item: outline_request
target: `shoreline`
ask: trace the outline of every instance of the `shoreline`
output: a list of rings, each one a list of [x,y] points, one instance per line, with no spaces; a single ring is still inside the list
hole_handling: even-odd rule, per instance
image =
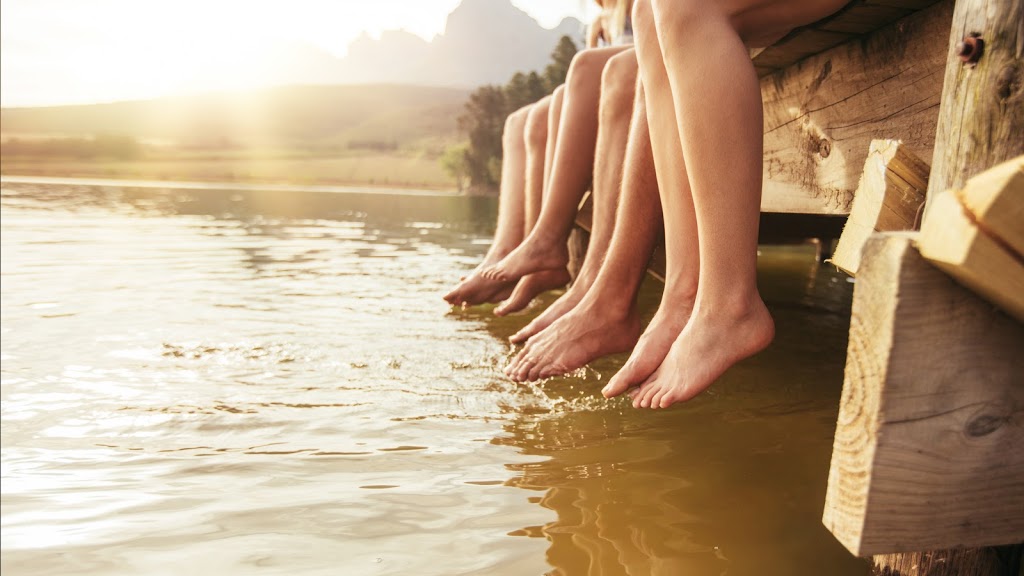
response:
[[[0,183],[57,185],[102,186],[129,188],[164,188],[186,190],[265,192],[290,192],[346,194],[366,194],[451,197],[470,196],[453,190],[425,189],[391,187],[340,185],[316,185],[257,183],[156,180],[121,179],[113,178],[64,177],[16,175],[0,175]]]

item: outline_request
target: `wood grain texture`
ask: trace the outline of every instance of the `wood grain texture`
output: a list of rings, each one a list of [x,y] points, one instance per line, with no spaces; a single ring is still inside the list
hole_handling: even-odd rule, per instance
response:
[[[928,197],[949,189],[961,189],[971,176],[1024,153],[1024,6],[1024,0],[957,0],[946,50],[948,65],[945,72],[942,101],[936,137],[943,145],[934,151]],[[954,52],[954,46],[970,33],[979,33],[985,42],[984,54],[975,66],[962,63]]]
[[[589,231],[576,226],[571,232],[568,240],[569,258],[567,269],[571,277],[573,282],[577,279],[587,253],[587,249],[589,242]]]
[[[953,0],[943,1],[860,39],[819,54],[761,80],[765,125],[763,211],[829,214],[848,214],[873,139],[899,139],[909,152],[923,159],[932,158],[941,92],[941,81],[946,65],[946,47],[935,38],[947,37],[953,11]]]
[[[963,189],[955,191],[957,198],[981,229],[1012,251],[1019,258],[1024,260],[1024,156],[1017,157],[971,178]]]
[[[917,553],[883,555],[875,558],[872,576],[1024,576],[1021,556],[1024,546],[1018,545],[995,548],[969,549],[957,549]]]
[[[827,246],[841,234],[846,217],[831,215],[817,215],[782,213],[770,213],[762,212],[759,221],[759,244],[796,244],[816,240],[823,246]],[[666,257],[663,237],[656,245],[648,265],[648,273],[664,282],[666,269]],[[589,193],[584,198],[575,219],[576,228],[588,232],[592,230],[593,203]],[[578,249],[571,246],[570,253]],[[569,271],[575,277],[574,269]]]
[[[891,233],[874,235],[866,245],[854,295],[845,379],[830,469],[823,522],[850,551],[859,556],[951,548],[1013,544],[1024,538],[1024,404],[1024,328],[926,262],[912,246],[912,234]]]
[[[902,18],[917,10],[922,10],[938,0],[853,0],[834,14],[815,23],[794,30],[771,46],[757,49],[756,54],[752,53],[759,75],[766,75],[794,64],[800,60],[836,46],[857,36],[871,32]]]
[[[919,251],[927,260],[982,297],[988,300],[1024,323],[1024,262],[981,229],[969,215],[952,191],[948,191],[932,199],[932,206],[925,219],[918,242]]]
[[[925,201],[929,168],[922,160],[911,153],[897,140],[874,140],[871,144],[869,154],[853,202],[851,213],[844,228],[834,255],[830,262],[849,274],[855,276],[859,267],[863,245],[874,232],[914,230],[919,212]]]

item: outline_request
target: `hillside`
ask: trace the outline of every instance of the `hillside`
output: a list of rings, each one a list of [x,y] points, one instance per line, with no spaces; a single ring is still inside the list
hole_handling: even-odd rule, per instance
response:
[[[545,29],[530,16],[507,0],[463,0],[448,17],[444,33],[428,42],[408,32],[398,31],[385,32],[378,40],[365,35],[352,42],[346,57],[340,60],[335,71],[346,82],[397,82],[441,86],[474,87],[485,84],[503,84],[517,71],[542,70],[549,61],[551,53],[562,36],[569,36],[579,43],[583,40],[582,22],[572,18],[566,19],[553,29]]]
[[[6,140],[16,135],[49,136],[90,136],[104,134],[127,136],[142,141],[160,141],[182,147],[323,149],[356,148],[432,148],[457,139],[457,120],[468,94],[466,90],[430,87],[387,85],[361,85],[357,86],[307,86],[274,88],[248,93],[228,93],[105,104],[36,108],[12,108],[0,110],[0,128]]]
[[[457,183],[442,170],[438,159],[445,148],[462,140],[456,125],[469,91],[446,88],[387,85],[282,87],[247,93],[233,93],[104,104],[39,108],[0,109],[0,173],[14,175],[279,183],[406,186],[420,188],[455,188]]]

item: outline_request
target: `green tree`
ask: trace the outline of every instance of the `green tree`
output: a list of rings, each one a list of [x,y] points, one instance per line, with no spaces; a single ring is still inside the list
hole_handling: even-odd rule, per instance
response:
[[[472,93],[459,120],[460,129],[467,134],[468,142],[464,156],[465,170],[470,186],[479,189],[496,189],[500,180],[502,152],[502,134],[507,116],[525,105],[533,103],[551,92],[565,81],[571,62],[577,51],[577,46],[569,36],[563,36],[552,53],[551,61],[542,74],[535,71],[527,73],[517,72],[504,87],[491,85],[482,87]],[[442,159],[442,164],[447,171],[446,160]]]
[[[568,36],[563,36],[552,53],[551,56],[552,61],[546,68],[544,72],[544,80],[549,93],[564,83],[568,73],[571,62],[578,51],[578,48],[574,41]]]
[[[460,127],[467,135],[469,140],[466,158],[468,176],[471,186],[482,188],[495,188],[498,182],[493,178],[488,165],[490,158],[496,157],[500,158],[502,153],[502,144],[501,140],[506,113],[505,92],[501,86],[483,86],[471,94],[464,113],[459,120]]]
[[[443,169],[455,180],[458,192],[462,192],[464,190],[467,178],[469,174],[468,147],[465,143],[448,147],[442,155],[440,161]]]
[[[546,89],[545,82],[537,72],[526,74],[518,71],[504,88],[505,93],[507,113],[513,112],[524,106],[535,102],[551,92]]]

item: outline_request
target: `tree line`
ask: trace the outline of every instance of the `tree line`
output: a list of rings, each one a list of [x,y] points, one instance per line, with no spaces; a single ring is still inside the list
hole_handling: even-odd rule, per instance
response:
[[[0,156],[27,156],[84,159],[92,159],[103,158],[117,160],[135,160],[141,155],[142,145],[133,137],[117,135],[99,135],[91,137],[58,137],[42,139],[31,139],[11,138],[0,143]]]
[[[569,36],[563,36],[551,54],[551,62],[541,74],[535,71],[527,73],[517,72],[505,86],[493,85],[482,86],[472,93],[458,122],[460,130],[467,136],[467,143],[447,149],[441,160],[444,167],[456,180],[461,192],[468,183],[469,189],[480,192],[494,192],[500,183],[502,152],[502,135],[506,118],[509,114],[550,94],[565,81],[571,61],[579,48]]]

